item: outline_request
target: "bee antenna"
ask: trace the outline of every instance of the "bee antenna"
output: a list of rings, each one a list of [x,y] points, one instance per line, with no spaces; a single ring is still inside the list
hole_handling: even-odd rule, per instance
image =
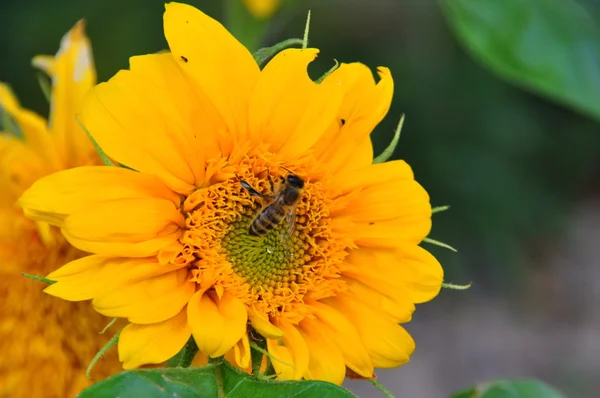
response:
[[[289,169],[282,165],[280,165],[280,167],[287,171],[291,174],[296,174],[294,173]]]

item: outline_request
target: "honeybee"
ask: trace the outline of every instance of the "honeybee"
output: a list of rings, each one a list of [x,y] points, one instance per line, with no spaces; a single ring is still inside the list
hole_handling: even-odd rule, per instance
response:
[[[255,217],[249,227],[249,234],[253,236],[261,236],[266,234],[275,228],[285,220],[287,227],[287,231],[288,235],[293,233],[296,210],[297,205],[302,195],[304,184],[304,180],[295,174],[289,172],[279,185],[276,193],[270,174],[269,179],[273,195],[268,195],[262,194],[254,189],[250,184],[239,178],[241,184],[251,195],[260,197],[266,200],[267,203]]]

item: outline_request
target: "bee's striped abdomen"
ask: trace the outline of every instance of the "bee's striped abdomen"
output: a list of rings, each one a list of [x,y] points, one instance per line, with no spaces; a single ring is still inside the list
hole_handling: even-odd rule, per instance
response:
[[[285,212],[277,206],[277,202],[270,205],[263,209],[253,221],[249,229],[250,235],[257,236],[263,235],[267,233],[276,227],[281,221],[285,217]]]

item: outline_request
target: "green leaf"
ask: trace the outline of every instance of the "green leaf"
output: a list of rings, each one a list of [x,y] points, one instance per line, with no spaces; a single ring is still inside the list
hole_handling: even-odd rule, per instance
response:
[[[217,397],[217,385],[213,366],[209,366],[200,368],[176,368],[129,371],[123,372],[93,385],[82,391],[77,397],[82,398],[113,398],[118,396],[125,397],[139,397],[150,398],[173,397],[187,398],[196,397]]]
[[[317,381],[282,381],[260,380],[236,369],[226,361],[213,363],[201,368],[173,368],[127,371],[97,383],[81,392],[77,397],[84,398],[111,398],[116,396],[129,397],[160,398],[164,397],[199,398],[225,397],[230,398],[287,397],[292,396],[296,398],[344,398],[355,397],[350,392],[338,386],[329,383]]]
[[[453,394],[450,398],[564,398],[563,395],[543,382],[535,380],[514,380],[512,381],[497,381],[489,383],[485,383],[463,391]]]
[[[263,397],[282,397],[307,398],[338,398],[355,397],[350,392],[336,385],[330,383],[318,381],[285,381],[259,380],[235,368],[226,362],[221,365],[223,372],[223,388],[228,398]]]
[[[448,21],[461,41],[474,56],[502,77],[523,88],[540,94],[590,116],[600,120],[600,30],[588,13],[574,0],[440,0]]]

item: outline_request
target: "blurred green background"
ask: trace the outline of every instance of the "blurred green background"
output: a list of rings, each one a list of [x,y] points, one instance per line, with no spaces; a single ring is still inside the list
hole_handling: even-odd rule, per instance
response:
[[[331,67],[334,58],[342,62],[361,61],[374,69],[380,65],[391,67],[396,86],[392,110],[373,135],[375,153],[381,152],[389,142],[402,112],[407,116],[395,157],[407,160],[431,196],[432,205],[452,205],[449,211],[435,215],[431,237],[457,247],[458,253],[426,245],[445,266],[447,282],[475,283],[467,292],[444,291],[439,298],[420,307],[408,329],[414,333],[418,348],[410,364],[399,369],[382,372],[379,379],[400,397],[435,397],[477,382],[504,377],[539,377],[557,386],[570,396],[592,397],[600,385],[596,376],[600,371],[600,316],[593,304],[600,298],[597,251],[600,234],[600,126],[593,118],[511,84],[487,67],[484,58],[472,56],[453,33],[440,5],[445,1],[369,0],[289,1],[269,24],[261,41],[264,46],[302,35],[307,9],[313,10],[309,44],[322,50],[309,72],[315,77]],[[10,83],[24,105],[45,115],[48,107],[29,62],[34,55],[54,53],[63,34],[81,17],[86,19],[100,82],[127,66],[129,56],[167,49],[162,30],[163,0],[54,1],[30,0],[4,0],[0,6],[1,52],[0,80]],[[549,67],[564,62],[562,49],[579,49],[592,37],[578,38],[561,18],[551,30],[556,36],[514,30],[526,18],[541,24],[544,16],[494,8],[528,2],[469,0],[479,4],[482,21],[514,35],[494,50],[503,55],[526,43],[550,58]],[[581,73],[566,63],[565,70],[573,86],[582,86],[597,94],[597,103],[584,98],[583,106],[600,107],[599,81],[589,81],[600,69],[597,56],[581,52]],[[229,18],[221,1],[187,1],[223,22]],[[576,17],[597,20],[600,5],[590,0]],[[350,382],[350,387],[366,397],[376,393],[371,386]],[[546,0],[561,7],[572,7],[571,1]],[[554,85],[558,96],[570,90]],[[486,3],[498,3],[487,13]],[[526,51],[520,55],[541,58]],[[564,10],[552,9],[560,17]],[[481,39],[480,31],[471,38]]]

